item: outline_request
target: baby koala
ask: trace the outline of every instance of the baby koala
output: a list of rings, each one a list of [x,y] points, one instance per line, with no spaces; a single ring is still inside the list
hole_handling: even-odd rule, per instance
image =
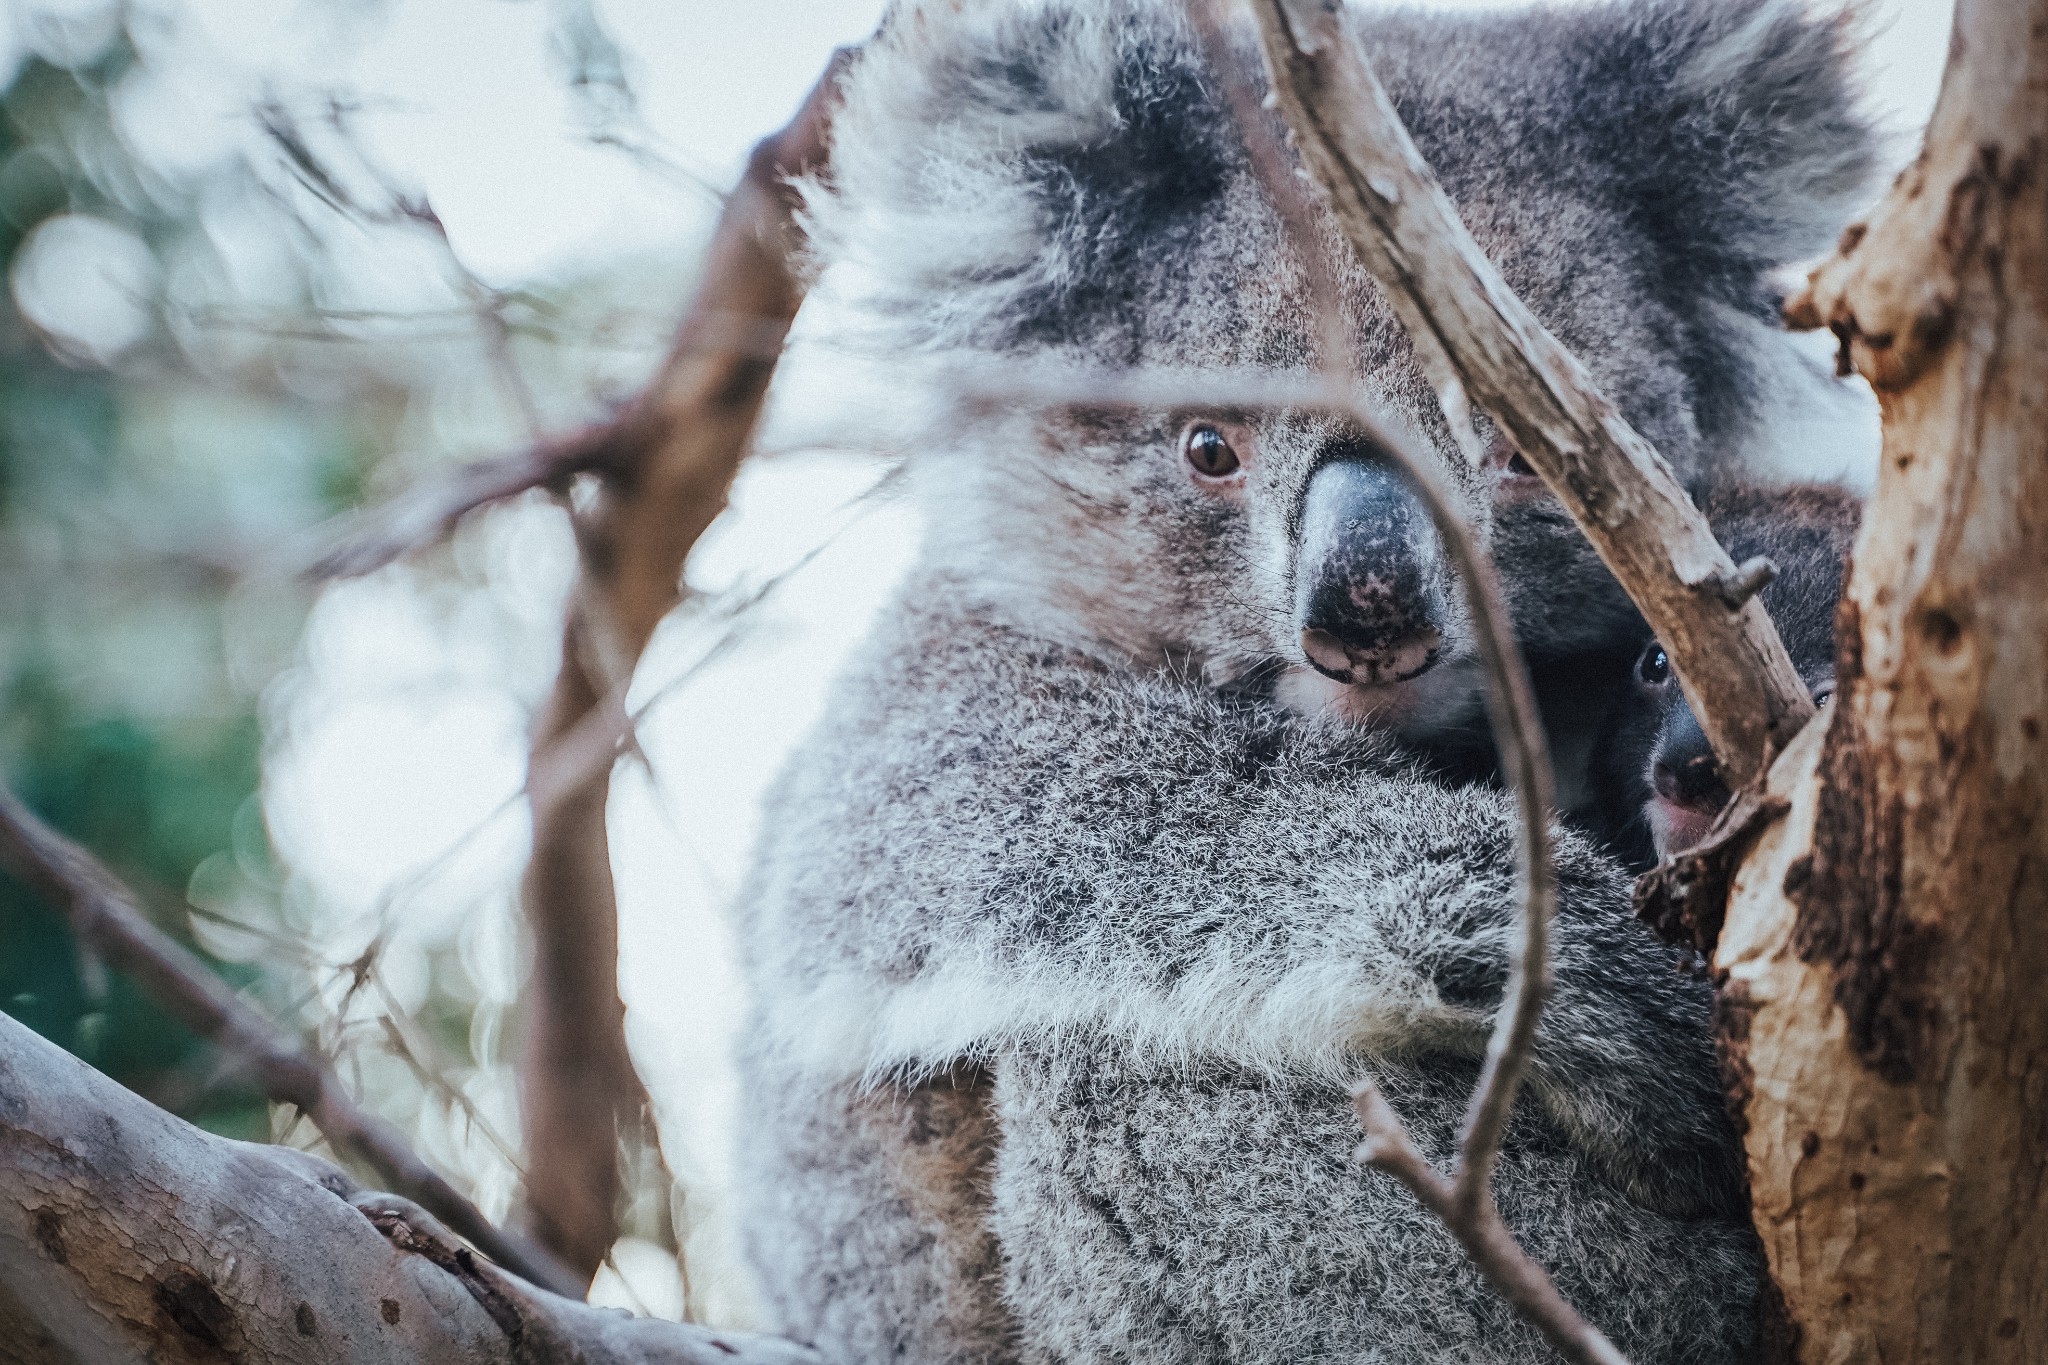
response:
[[[1820,704],[1833,693],[1835,669],[1834,619],[1861,511],[1861,498],[1839,486],[1816,484],[1770,487],[1744,483],[1714,489],[1701,499],[1701,508],[1724,547],[1738,564],[1761,554],[1779,570],[1760,595],[1804,684]],[[1618,814],[1623,827],[1602,831],[1612,846],[1640,848],[1646,833],[1659,859],[1697,844],[1730,797],[1705,734],[1682,693],[1663,648],[1653,639],[1634,662],[1633,692],[1595,757],[1594,785],[1602,790],[1602,808]]]

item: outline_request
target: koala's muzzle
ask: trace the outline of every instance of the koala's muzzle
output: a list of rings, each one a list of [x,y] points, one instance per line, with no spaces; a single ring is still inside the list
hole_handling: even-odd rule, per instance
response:
[[[1442,640],[1446,587],[1442,546],[1427,513],[1393,470],[1372,459],[1346,457],[1324,464],[1310,479],[1302,506],[1294,604],[1303,652],[1313,668],[1338,682],[1381,687],[1417,677],[1436,663]]]

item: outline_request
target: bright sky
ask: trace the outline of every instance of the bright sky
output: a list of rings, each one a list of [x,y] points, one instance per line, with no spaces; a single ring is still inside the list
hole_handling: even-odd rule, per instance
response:
[[[726,1054],[741,1006],[720,909],[743,870],[760,791],[821,706],[823,686],[902,570],[915,534],[911,510],[891,503],[857,516],[846,505],[875,479],[875,466],[814,455],[756,463],[690,569],[700,587],[754,580],[794,563],[838,527],[844,533],[772,600],[757,638],[661,704],[641,733],[660,785],[622,767],[612,812],[632,1042],[663,1111],[667,1137],[705,1227],[695,1262],[715,1313],[739,1315],[744,1296],[718,1279],[732,1080]],[[546,45],[552,13],[548,0],[388,0],[384,4],[267,0],[138,0],[137,9],[162,14],[163,78],[124,94],[124,132],[167,164],[202,164],[247,136],[246,106],[263,89],[346,88],[365,99],[364,125],[381,159],[426,190],[468,265],[495,282],[510,283],[658,250],[685,250],[709,221],[706,196],[649,175],[626,156],[585,142]],[[268,809],[283,850],[337,916],[355,916],[490,815],[519,784],[527,707],[552,668],[555,599],[567,561],[560,533],[544,516],[497,517],[467,531],[461,547],[506,587],[492,608],[430,616],[402,572],[329,593],[307,634],[306,667],[290,681],[301,729],[273,761]],[[643,118],[678,163],[727,184],[753,140],[782,123],[836,46],[872,29],[875,0],[597,0],[596,10],[627,55]],[[1916,129],[1931,107],[1946,46],[1948,0],[1876,0],[1870,79],[1874,102],[1897,130]],[[112,11],[111,0],[0,0],[0,70],[23,43],[85,42]],[[524,829],[516,811],[494,822],[439,879],[511,887]],[[664,633],[643,670],[645,694],[682,671],[697,645],[687,630]]]

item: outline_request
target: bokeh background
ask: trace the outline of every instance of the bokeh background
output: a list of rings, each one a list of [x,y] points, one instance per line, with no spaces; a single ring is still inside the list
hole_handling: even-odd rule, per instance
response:
[[[518,1125],[507,1043],[518,1016],[517,882],[529,830],[521,791],[528,725],[555,669],[573,550],[562,513],[539,495],[469,519],[445,546],[356,581],[311,585],[301,573],[342,517],[459,460],[508,451],[606,412],[652,371],[691,282],[695,254],[752,141],[786,119],[835,46],[872,29],[874,0],[0,0],[0,772],[41,814],[103,856],[241,988],[310,1031],[356,1087],[497,1218],[516,1208]],[[642,760],[621,762],[610,808],[630,1045],[652,1092],[679,1199],[629,1228],[596,1297],[642,1311],[747,1322],[726,1192],[733,1082],[727,1054],[741,1007],[723,910],[744,869],[760,792],[818,712],[830,674],[910,559],[917,517],[885,478],[915,415],[819,317],[804,316],[730,510],[689,561],[691,599],[658,636],[634,684]],[[0,876],[0,1007],[174,1111],[219,1132],[319,1146],[311,1128],[269,1106],[116,975],[80,954],[50,914]],[[1871,0],[1868,89],[1904,160],[1933,100],[1947,43],[1949,0]]]

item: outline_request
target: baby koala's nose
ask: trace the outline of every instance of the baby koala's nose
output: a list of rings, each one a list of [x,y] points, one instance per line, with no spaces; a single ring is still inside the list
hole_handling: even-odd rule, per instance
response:
[[[1337,681],[1364,686],[1386,686],[1416,677],[1436,664],[1440,650],[1444,592],[1441,546],[1426,513],[1391,468],[1367,458],[1338,458],[1314,473],[1304,496],[1296,574],[1296,618],[1303,655],[1316,670]]]
[[[1653,766],[1653,784],[1658,795],[1665,800],[1681,806],[1717,813],[1730,794],[1721,778],[1716,761],[1710,751],[1683,755],[1661,753]]]
[[[1646,812],[1660,857],[1694,846],[1704,837],[1731,796],[1702,727],[1681,700],[1668,715],[1660,732],[1647,776],[1656,796]]]

